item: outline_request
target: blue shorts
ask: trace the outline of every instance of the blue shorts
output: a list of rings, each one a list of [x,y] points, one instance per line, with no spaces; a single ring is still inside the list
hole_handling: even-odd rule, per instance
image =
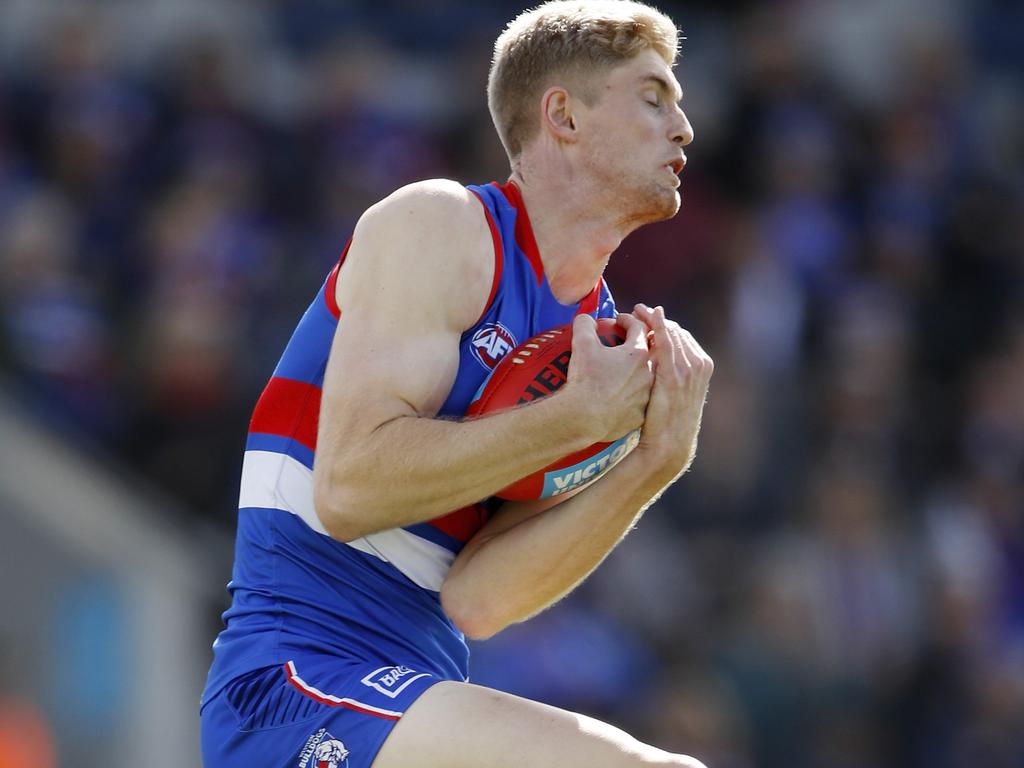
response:
[[[201,738],[203,762],[207,768],[369,768],[397,720],[426,689],[443,678],[402,665],[389,666],[329,656],[309,655],[298,657],[284,665],[260,669],[237,678],[206,703],[201,710]]]

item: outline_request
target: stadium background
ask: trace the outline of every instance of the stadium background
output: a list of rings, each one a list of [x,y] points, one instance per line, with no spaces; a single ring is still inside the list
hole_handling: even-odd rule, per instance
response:
[[[687,36],[678,70],[694,132],[677,219],[642,231],[624,242],[607,275],[621,307],[660,302],[701,340],[717,363],[697,463],[588,583],[557,609],[474,648],[474,679],[606,718],[667,748],[694,753],[714,768],[1017,767],[1024,765],[1024,24],[1024,4],[998,0],[783,0],[663,3]],[[307,0],[95,0],[72,2],[5,0],[0,5],[0,713],[0,766],[198,766],[194,709],[225,600],[237,478],[248,413],[288,337],[362,209],[404,182],[437,175],[470,182],[505,178],[508,169],[486,114],[484,88],[491,41],[521,3]]]

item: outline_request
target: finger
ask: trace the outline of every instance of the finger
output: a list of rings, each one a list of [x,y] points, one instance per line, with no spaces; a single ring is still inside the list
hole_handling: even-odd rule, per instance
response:
[[[694,368],[698,370],[709,378],[713,372],[714,366],[714,362],[710,356],[688,330],[680,328],[682,342],[688,358],[692,361]]]
[[[642,303],[638,303],[634,307],[632,315],[641,322],[649,329],[651,328],[650,323],[650,318],[651,308]]]
[[[676,361],[685,368],[692,367],[697,360],[697,356],[692,346],[686,338],[690,334],[675,323],[666,323],[666,330],[676,350]]]
[[[673,361],[676,357],[676,341],[669,331],[663,308],[659,306],[654,308],[644,308],[650,330],[650,347],[669,354],[662,354],[659,362],[663,364]]]
[[[682,328],[683,338],[688,350],[692,352],[696,357],[705,361],[710,362],[711,358],[708,354],[690,332]]]
[[[650,348],[652,352],[651,358],[655,367],[655,371],[662,368],[672,370],[676,364],[677,346],[668,329],[663,322],[651,329],[651,341]]]
[[[640,318],[648,327],[652,331],[660,328],[664,328],[666,324],[666,319],[664,309],[660,306],[653,308],[648,307],[644,305],[637,305]]]
[[[648,330],[647,326],[631,314],[619,313],[617,317],[618,324],[625,330],[626,334],[624,345],[633,348],[638,348],[647,349],[647,336]]]

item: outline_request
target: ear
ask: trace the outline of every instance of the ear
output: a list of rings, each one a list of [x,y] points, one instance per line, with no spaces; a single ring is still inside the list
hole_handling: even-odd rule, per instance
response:
[[[542,124],[558,141],[572,143],[577,140],[577,126],[573,113],[575,101],[565,88],[558,86],[552,86],[542,95]]]

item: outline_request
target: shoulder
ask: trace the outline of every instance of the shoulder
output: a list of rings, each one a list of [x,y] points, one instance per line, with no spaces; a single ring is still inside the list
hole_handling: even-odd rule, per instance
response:
[[[453,230],[462,235],[489,234],[481,203],[471,191],[457,182],[445,179],[431,179],[410,184],[399,189],[367,210],[357,225],[357,230],[380,229],[399,236],[404,228],[414,228],[417,236],[428,235],[432,232],[452,234]]]
[[[450,319],[464,329],[473,324],[484,309],[495,273],[495,246],[483,205],[473,192],[457,182],[445,179],[431,179],[404,186],[368,209],[358,221],[353,236],[350,258],[381,278],[389,274],[407,285],[428,288],[447,303],[455,315]]]

